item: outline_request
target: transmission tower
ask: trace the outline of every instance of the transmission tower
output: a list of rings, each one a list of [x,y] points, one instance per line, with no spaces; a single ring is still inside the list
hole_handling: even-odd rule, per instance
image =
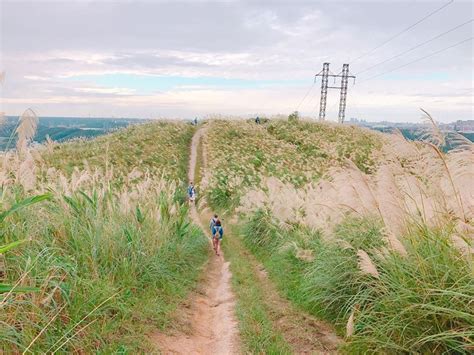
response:
[[[314,77],[321,76],[321,88],[320,105],[319,120],[323,120],[325,119],[325,115],[327,98],[328,82],[329,70],[329,64],[331,63],[323,63],[323,68],[321,72]]]
[[[336,75],[331,73],[329,70],[329,63],[324,63],[322,71],[315,75],[315,79],[320,76],[321,78],[321,92],[320,105],[319,120],[324,120],[326,115],[327,89],[340,89],[340,99],[338,119],[339,123],[343,123],[345,116],[346,101],[347,97],[348,83],[349,78],[353,78],[355,81],[355,76],[349,74],[349,64],[343,64],[343,68],[341,73]],[[335,82],[336,78],[341,78],[340,86],[328,86],[329,77],[333,77]]]

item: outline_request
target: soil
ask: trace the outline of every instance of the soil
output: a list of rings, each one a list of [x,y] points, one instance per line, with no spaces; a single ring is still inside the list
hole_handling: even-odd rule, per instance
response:
[[[220,256],[212,255],[206,269],[204,277],[200,285],[201,292],[197,291],[188,302],[188,307],[184,307],[181,317],[186,324],[183,328],[187,331],[179,330],[171,331],[171,334],[156,333],[151,336],[151,340],[161,353],[166,354],[239,354],[239,343],[238,328],[234,313],[235,305],[235,298],[231,289],[231,274],[228,263],[221,252]],[[199,142],[205,131],[203,127],[197,131],[192,140],[188,179],[193,182],[197,158],[197,150]],[[201,223],[201,218],[194,204],[190,209],[190,215],[194,223],[200,226],[205,231],[209,230]]]

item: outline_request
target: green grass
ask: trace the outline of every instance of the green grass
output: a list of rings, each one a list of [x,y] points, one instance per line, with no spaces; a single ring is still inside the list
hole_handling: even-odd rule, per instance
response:
[[[156,122],[133,126],[90,140],[72,141],[58,145],[51,152],[43,151],[43,158],[47,167],[53,167],[70,175],[76,168],[82,169],[86,167],[105,169],[106,164],[114,167],[116,173],[129,173],[134,167],[144,171],[150,171],[157,175],[163,174],[166,179],[183,179],[186,175],[189,153],[189,145],[193,134],[195,130],[194,126],[178,122],[157,121]]]
[[[190,222],[181,181],[185,176],[193,128],[183,124],[167,123],[154,123],[143,126],[137,126],[89,141],[77,141],[61,145],[51,152],[41,151],[46,155],[44,166],[38,168],[39,178],[35,190],[27,193],[13,178],[0,192],[0,210],[13,212],[2,215],[0,223],[0,245],[10,245],[18,241],[29,240],[4,254],[6,263],[6,278],[2,283],[23,288],[33,287],[37,292],[17,293],[1,293],[0,298],[0,353],[20,353],[26,350],[35,353],[58,352],[99,353],[142,353],[154,350],[148,339],[150,332],[170,326],[173,312],[194,286],[209,255],[207,241],[202,231]],[[19,209],[14,203],[49,189],[49,200]],[[44,169],[54,166],[68,178],[46,174]],[[129,178],[129,173],[135,168],[151,174]],[[82,173],[87,179],[80,184],[75,184]],[[113,168],[114,174],[110,177],[104,172]],[[77,170],[83,167],[88,168],[87,173]]]
[[[140,211],[126,216],[119,211],[118,202],[112,193],[98,199],[90,198],[94,203],[78,192],[64,201],[64,197],[58,196],[34,210],[24,210],[8,218],[8,223],[3,230],[3,240],[8,243],[29,238],[33,239],[29,243],[6,254],[8,283],[12,284],[21,279],[22,285],[39,287],[40,291],[26,295],[7,297],[0,318],[2,323],[10,326],[0,328],[0,335],[3,352],[23,351],[44,328],[46,329],[29,350],[36,352],[57,350],[68,351],[114,351],[119,348],[137,351],[150,349],[146,337],[147,331],[166,326],[171,312],[194,284],[208,255],[207,243],[202,231],[188,223],[186,206],[181,207],[174,215],[170,213],[171,201],[154,196],[142,204]],[[161,222],[156,221],[150,213],[153,204],[160,206]],[[90,324],[83,332],[75,334],[80,328]],[[39,221],[38,216],[48,216],[43,220]]]
[[[351,159],[363,172],[372,172],[376,166],[375,155],[381,148],[383,140],[379,134],[363,129],[340,125],[303,121],[291,122],[280,120],[272,120],[265,124],[257,125],[252,122],[240,121],[216,121],[209,122],[209,130],[207,134],[210,176],[210,183],[207,195],[210,205],[218,209],[228,209],[238,206],[240,198],[248,188],[260,186],[263,179],[270,176],[298,187],[320,179],[331,167],[342,166],[346,159]]]
[[[474,335],[474,316],[472,312],[472,300],[474,296],[474,280],[472,276],[472,260],[462,256],[449,240],[453,230],[451,226],[435,229],[415,225],[403,239],[407,254],[403,256],[395,252],[380,252],[386,246],[381,231],[381,223],[374,219],[350,218],[338,225],[330,239],[324,239],[317,233],[297,224],[283,230],[267,211],[261,209],[250,217],[243,230],[245,244],[264,265],[281,292],[296,305],[316,316],[322,317],[338,325],[340,331],[344,328],[350,313],[355,309],[355,333],[348,340],[344,350],[350,353],[452,353],[467,354],[472,350]],[[358,249],[364,250],[370,255],[380,275],[378,279],[359,270],[357,254]],[[298,257],[300,250],[310,250],[313,257],[310,261]]]
[[[223,248],[226,258],[230,262],[233,290],[237,298],[237,303],[236,312],[239,322],[239,329],[243,348],[242,353],[265,354],[290,354],[291,350],[279,330],[276,329],[271,318],[270,309],[266,303],[265,296],[255,272],[255,267],[248,258],[248,253],[232,227],[228,226],[226,229],[226,236],[223,243]]]

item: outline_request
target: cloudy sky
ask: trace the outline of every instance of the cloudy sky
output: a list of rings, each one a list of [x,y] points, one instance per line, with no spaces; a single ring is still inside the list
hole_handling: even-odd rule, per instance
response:
[[[473,21],[473,2],[460,0],[412,1],[228,1],[224,2],[198,1],[18,1],[0,0],[0,70],[6,73],[2,89],[2,111],[15,116],[30,106],[41,116],[150,117],[191,117],[217,113],[226,115],[287,114],[297,109],[305,115],[318,116],[320,81],[312,87],[314,75],[320,71],[323,62],[330,62],[331,71],[338,74],[343,63],[350,63],[350,72],[357,75],[355,86],[350,82],[346,116],[370,120],[417,121],[420,117],[419,107],[426,109],[441,122],[473,118]],[[371,50],[448,2],[446,7],[375,51]],[[339,91],[329,90],[328,119],[336,119]],[[429,40],[425,45],[366,71],[370,67]],[[470,38],[466,42],[415,63],[409,63]],[[300,102],[312,86],[306,100]]]

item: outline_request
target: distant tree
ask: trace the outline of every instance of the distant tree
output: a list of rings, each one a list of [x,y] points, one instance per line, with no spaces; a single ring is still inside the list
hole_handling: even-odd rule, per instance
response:
[[[288,121],[291,122],[297,122],[299,119],[300,118],[299,113],[298,111],[295,111],[288,116]]]

